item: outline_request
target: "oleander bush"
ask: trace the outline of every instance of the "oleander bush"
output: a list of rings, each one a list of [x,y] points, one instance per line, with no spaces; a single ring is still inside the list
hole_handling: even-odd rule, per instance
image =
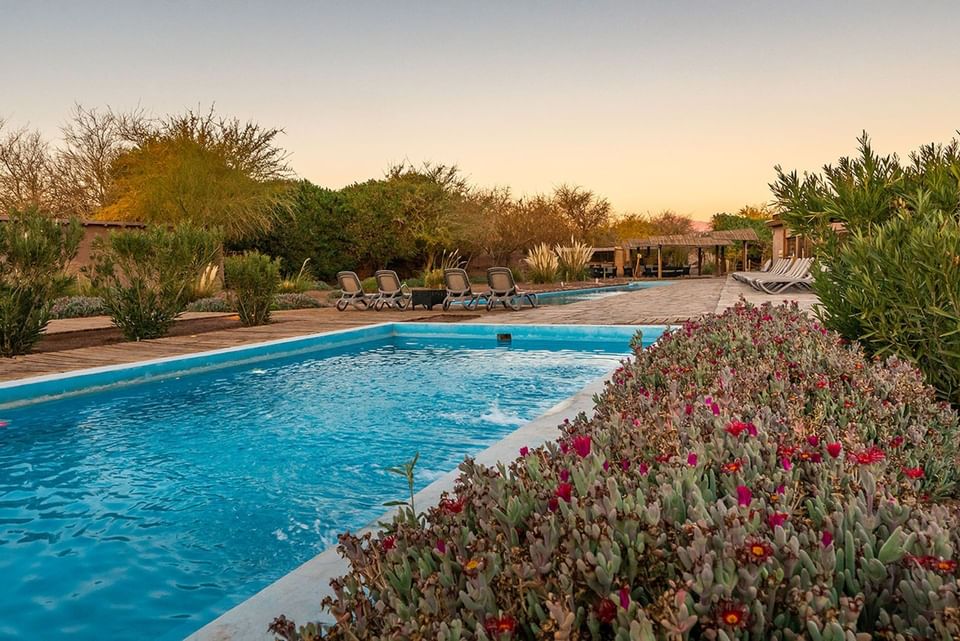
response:
[[[681,327],[622,365],[599,397],[596,416],[564,423],[559,441],[521,450],[517,460],[491,469],[465,460],[454,491],[420,517],[404,508],[383,533],[341,536],[340,550],[350,563],[350,573],[332,582],[334,595],[323,602],[338,623],[324,630],[278,618],[270,627],[279,638],[297,641],[418,639],[459,640],[549,639],[819,641],[954,639],[960,635],[960,586],[957,563],[960,535],[955,479],[958,416],[923,383],[916,369],[896,360],[873,361],[792,307],[750,307],[742,303],[725,314]]]
[[[68,288],[69,280],[63,273],[68,263],[76,254],[83,233],[80,223],[75,220],[62,223],[34,211],[14,212],[9,221],[0,226],[0,356],[9,357],[27,353],[40,338],[51,317],[50,310],[53,300]]]
[[[280,284],[280,261],[255,251],[227,257],[224,262],[225,282],[231,293],[231,299],[244,326],[256,326],[268,323],[272,304]]]
[[[83,318],[102,315],[106,314],[103,299],[99,297],[81,296],[64,296],[54,300],[51,306],[50,315],[51,319],[60,319]]]
[[[128,340],[152,339],[165,335],[176,318],[185,310],[195,283],[208,265],[215,261],[220,251],[221,241],[219,233],[190,225],[181,225],[171,229],[159,227],[114,232],[95,241],[91,267],[88,271],[93,284],[101,293],[107,313]]]

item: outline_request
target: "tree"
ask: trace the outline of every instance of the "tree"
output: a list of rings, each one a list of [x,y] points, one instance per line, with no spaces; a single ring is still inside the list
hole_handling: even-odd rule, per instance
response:
[[[614,242],[620,243],[629,240],[642,238],[653,234],[653,225],[648,217],[642,214],[636,214],[634,213],[612,218],[608,225],[607,232]]]
[[[29,129],[25,127],[9,131],[4,135],[3,131],[5,122],[0,119],[0,213],[16,210],[35,210],[45,213],[55,210],[55,195],[51,169],[53,162],[48,143],[44,141],[39,131]]]
[[[555,189],[553,195],[553,201],[558,209],[566,218],[577,236],[586,241],[593,241],[596,235],[608,225],[611,212],[611,205],[607,200],[582,187],[563,184]]]
[[[270,229],[277,208],[289,202],[288,182],[282,179],[289,173],[283,152],[272,143],[281,130],[261,127],[257,124],[217,118],[212,111],[202,116],[189,111],[184,114],[153,122],[131,117],[118,121],[117,127],[134,146],[119,153],[111,165],[112,176],[104,207],[98,212],[98,218],[170,224],[188,223],[222,229],[226,239],[231,240],[254,237]]]

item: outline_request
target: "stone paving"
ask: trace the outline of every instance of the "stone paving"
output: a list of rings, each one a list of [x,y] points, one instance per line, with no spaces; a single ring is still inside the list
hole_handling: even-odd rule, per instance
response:
[[[439,308],[380,312],[350,310],[341,313],[332,308],[297,310],[274,313],[274,322],[263,327],[243,328],[232,314],[218,315],[236,324],[228,328],[145,341],[109,344],[32,354],[11,359],[0,359],[0,381],[9,380],[86,368],[132,362],[386,322],[407,322],[411,321],[543,324],[673,324],[722,310],[736,303],[741,295],[751,302],[796,300],[807,310],[817,302],[816,297],[805,290],[788,292],[774,297],[762,294],[732,279],[686,279],[659,286],[566,305],[544,305],[535,310],[525,307],[520,311],[456,311],[442,312]],[[47,330],[51,333],[83,332],[111,327],[107,317],[53,321]],[[209,318],[217,314],[190,314],[186,318]]]

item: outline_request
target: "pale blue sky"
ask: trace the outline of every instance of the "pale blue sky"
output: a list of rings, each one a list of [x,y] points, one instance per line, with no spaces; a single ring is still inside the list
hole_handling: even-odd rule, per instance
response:
[[[138,105],[158,113],[215,102],[221,112],[283,127],[293,166],[301,176],[332,188],[381,174],[388,164],[405,159],[457,163],[476,183],[510,185],[518,194],[546,190],[561,182],[577,182],[607,195],[619,211],[654,211],[668,207],[700,217],[767,199],[773,164],[809,169],[853,151],[857,134],[866,127],[881,150],[904,152],[928,141],[947,141],[960,125],[959,3],[829,2],[311,2],[19,2],[0,0],[0,113],[14,125],[33,124],[53,136],[74,102],[126,109]]]

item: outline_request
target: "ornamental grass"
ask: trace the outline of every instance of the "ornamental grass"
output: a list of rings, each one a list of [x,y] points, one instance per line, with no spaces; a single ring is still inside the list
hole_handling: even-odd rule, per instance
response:
[[[342,535],[339,551],[350,561],[350,573],[332,582],[335,594],[323,603],[338,622],[330,628],[301,627],[281,616],[270,628],[279,638],[298,641],[363,639],[500,640],[514,639],[719,640],[808,639],[812,641],[946,639],[960,638],[958,559],[960,517],[956,505],[958,416],[939,401],[914,368],[896,360],[872,361],[792,307],[752,307],[742,303],[722,315],[687,324],[622,364],[597,400],[597,413],[563,424],[558,441],[522,450],[515,461],[490,468],[465,460],[454,492],[418,518],[404,511],[381,534]]]

